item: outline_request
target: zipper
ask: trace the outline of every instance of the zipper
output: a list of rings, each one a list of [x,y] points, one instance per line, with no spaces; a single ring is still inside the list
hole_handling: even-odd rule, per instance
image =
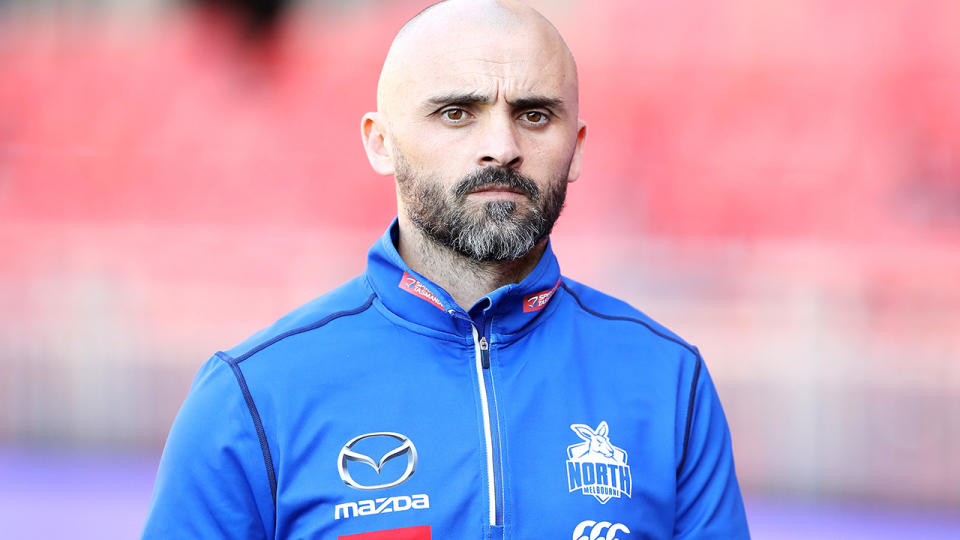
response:
[[[480,393],[486,460],[487,486],[489,506],[489,526],[496,526],[502,525],[503,504],[502,499],[502,486],[499,427],[496,412],[496,403],[490,366],[489,349],[489,342],[483,332],[483,324],[480,330],[472,320],[463,316],[451,309],[449,313],[455,317],[464,319],[470,322],[472,330],[475,353],[475,367]]]
[[[480,349],[481,355],[481,364],[483,369],[489,369],[490,365],[489,356],[489,345],[486,339],[486,337],[481,335],[478,345]]]
[[[490,359],[490,345],[484,334],[489,334],[490,323],[488,320],[485,325],[480,326],[481,369],[484,382],[482,389],[487,395],[488,408],[490,419],[494,484],[492,506],[494,507],[493,514],[494,518],[490,525],[503,526],[504,491],[503,486],[502,453],[499,419],[499,408],[496,389],[492,373]]]
[[[480,393],[485,443],[489,507],[489,519],[490,525],[496,526],[496,488],[493,458],[493,442],[487,385],[485,371],[490,371],[484,368],[484,358],[486,358],[486,365],[489,366],[489,347],[484,337],[480,336],[475,324],[472,328],[475,347],[476,368]]]

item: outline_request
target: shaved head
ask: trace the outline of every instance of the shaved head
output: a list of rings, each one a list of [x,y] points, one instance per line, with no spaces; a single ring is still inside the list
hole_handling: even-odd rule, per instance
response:
[[[377,89],[377,106],[380,111],[390,112],[394,92],[420,70],[414,69],[424,64],[432,64],[431,60],[441,60],[444,52],[454,48],[474,47],[477,53],[494,53],[489,45],[501,36],[522,36],[537,44],[542,53],[564,71],[564,76],[572,83],[575,96],[577,89],[577,72],[574,57],[556,28],[540,13],[526,4],[511,0],[446,0],[427,7],[404,24],[394,38],[381,71]]]

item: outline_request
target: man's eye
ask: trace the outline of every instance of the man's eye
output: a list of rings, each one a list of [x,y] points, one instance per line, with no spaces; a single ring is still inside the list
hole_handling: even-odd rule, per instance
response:
[[[449,109],[442,112],[442,114],[447,120],[456,121],[462,121],[465,117],[465,111],[462,109]]]
[[[545,113],[538,111],[531,111],[524,113],[524,119],[528,122],[532,124],[541,124],[546,123],[547,117]]]

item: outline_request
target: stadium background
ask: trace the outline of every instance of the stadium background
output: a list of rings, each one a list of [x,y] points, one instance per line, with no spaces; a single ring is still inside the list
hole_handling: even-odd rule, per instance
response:
[[[582,178],[573,186],[553,240],[565,274],[625,298],[699,346],[711,368],[729,419],[754,538],[956,538],[960,527],[960,3],[953,0],[735,0],[688,3],[665,0],[534,1],[558,25],[580,63],[582,116],[590,124]],[[363,270],[365,253],[395,212],[391,180],[371,173],[359,142],[359,117],[374,107],[376,75],[392,34],[424,1],[178,2],[155,0],[0,0],[0,519],[11,538],[129,538],[140,530],[164,436],[198,366],[214,351],[231,346],[278,316]]]

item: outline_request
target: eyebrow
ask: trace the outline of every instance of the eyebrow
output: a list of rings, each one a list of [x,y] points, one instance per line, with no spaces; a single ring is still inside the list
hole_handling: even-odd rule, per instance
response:
[[[456,92],[434,96],[426,100],[425,104],[429,106],[438,107],[449,105],[463,105],[486,104],[492,103],[493,99],[490,96],[478,93],[459,93]]]
[[[451,105],[465,105],[488,104],[493,103],[493,97],[481,93],[469,92],[462,93],[456,92],[429,97],[424,104],[429,107],[441,107]],[[515,109],[526,109],[543,108],[560,111],[565,110],[563,99],[538,95],[529,95],[506,101]]]
[[[564,103],[562,99],[536,95],[531,95],[518,98],[507,102],[516,109],[528,109],[543,108],[562,111],[564,110]]]

